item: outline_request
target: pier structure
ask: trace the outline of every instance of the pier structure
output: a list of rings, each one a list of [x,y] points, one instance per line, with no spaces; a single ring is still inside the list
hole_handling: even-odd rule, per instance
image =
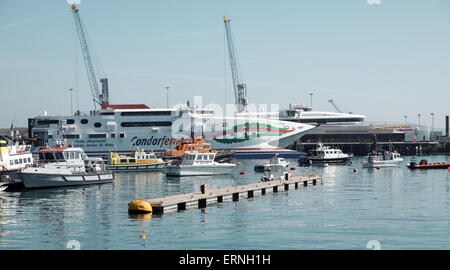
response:
[[[159,198],[145,200],[151,205],[153,213],[156,214],[164,213],[172,211],[179,211],[194,207],[203,208],[210,204],[222,203],[226,201],[239,201],[241,197],[251,198],[258,195],[265,195],[269,193],[273,193],[312,186],[322,184],[322,178],[314,173],[309,176],[299,176],[291,177],[287,180],[275,180],[250,184],[222,188],[211,190],[203,189],[202,192],[197,192],[175,195]]]

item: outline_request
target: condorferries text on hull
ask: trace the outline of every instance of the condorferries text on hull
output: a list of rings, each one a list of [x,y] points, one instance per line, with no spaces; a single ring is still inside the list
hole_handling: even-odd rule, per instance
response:
[[[127,154],[131,153],[137,147],[146,151],[163,152],[169,149],[172,140],[200,136],[212,144],[212,148],[218,150],[227,150],[235,152],[236,158],[254,157],[258,158],[271,157],[276,153],[284,157],[299,158],[300,153],[285,148],[300,138],[307,131],[314,127],[310,125],[264,118],[256,118],[233,116],[215,116],[212,110],[203,109],[181,108],[150,109],[147,105],[105,105],[102,110],[91,112],[88,116],[80,113],[70,116],[38,116],[28,120],[29,137],[36,138],[35,149],[44,146],[47,142],[51,147],[57,140],[64,139],[72,146],[83,148],[89,156],[100,156],[106,159],[110,151]]]

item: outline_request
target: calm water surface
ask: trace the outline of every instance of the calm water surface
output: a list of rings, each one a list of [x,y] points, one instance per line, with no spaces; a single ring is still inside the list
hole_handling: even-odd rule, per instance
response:
[[[355,157],[353,166],[338,165],[326,167],[319,166],[299,167],[295,174],[306,175],[316,173],[323,176],[323,185],[259,196],[250,199],[241,198],[239,202],[227,202],[210,206],[206,209],[190,209],[180,212],[172,212],[157,216],[146,215],[130,216],[127,211],[127,204],[136,198],[149,198],[198,191],[201,184],[208,184],[208,189],[258,182],[262,174],[252,172],[256,161],[244,160],[240,170],[246,170],[249,174],[232,177],[214,177],[167,178],[161,173],[130,173],[117,175],[113,184],[86,187],[50,189],[0,193],[0,249],[67,249],[67,243],[71,240],[77,240],[81,249],[310,249],[367,249],[367,243],[372,240],[379,241],[381,249],[450,249],[450,173],[446,170],[409,170],[404,166],[411,158],[405,156],[405,162],[399,168],[361,169],[361,158]],[[450,161],[450,156],[426,156],[429,161]],[[142,230],[146,232],[145,246],[140,238]],[[353,172],[353,168],[358,168],[358,172]]]

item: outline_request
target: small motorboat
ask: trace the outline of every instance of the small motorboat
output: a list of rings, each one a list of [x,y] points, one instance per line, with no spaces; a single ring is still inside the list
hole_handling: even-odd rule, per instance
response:
[[[110,183],[115,179],[111,172],[104,169],[104,164],[100,163],[94,163],[89,159],[81,148],[67,147],[66,143],[62,144],[58,142],[57,147],[40,149],[38,153],[39,161],[34,165],[21,169],[18,173],[19,177],[22,181],[25,188],[46,188],[51,187],[74,186],[97,184]]]
[[[166,169],[171,162],[172,161],[164,161],[163,159],[157,158],[153,152],[147,152],[138,149],[129,156],[124,156],[114,152],[110,152],[110,158],[106,167],[109,170],[116,172],[127,172],[150,171],[157,171]]]
[[[183,155],[182,163],[173,163],[169,165],[165,176],[174,176],[178,177],[187,176],[200,176],[219,175],[223,175],[232,174],[236,164],[232,163],[221,163],[214,161],[216,153],[210,152],[185,151]]]
[[[278,154],[274,154],[276,155],[272,158],[271,159],[269,163],[267,163],[256,165],[254,167],[254,171],[258,172],[262,172],[275,170],[280,169],[285,169],[289,167],[290,163],[283,158],[279,157],[278,158]]]
[[[362,167],[365,168],[392,167],[397,167],[402,161],[403,163],[403,158],[401,158],[399,153],[395,151],[391,151],[381,150],[377,152],[375,151],[369,154],[366,158],[367,159],[362,161]]]
[[[429,162],[425,159],[421,160],[418,164],[416,158],[417,157],[413,157],[411,161],[411,162],[406,165],[409,169],[446,169],[450,168],[450,162],[445,162],[427,163]]]
[[[344,153],[339,149],[326,146],[320,143],[316,149],[309,151],[307,156],[302,157],[298,160],[298,164],[301,165],[324,164],[351,164],[351,159],[353,155]]]

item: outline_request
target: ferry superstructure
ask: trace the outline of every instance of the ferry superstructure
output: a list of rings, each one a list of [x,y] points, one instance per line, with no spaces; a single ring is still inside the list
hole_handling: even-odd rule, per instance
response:
[[[138,147],[145,151],[164,152],[169,148],[172,139],[191,138],[200,136],[212,144],[212,148],[218,150],[227,150],[235,152],[236,158],[259,158],[270,157],[277,153],[281,156],[297,158],[300,153],[285,148],[300,138],[307,131],[315,127],[310,125],[264,118],[256,118],[233,116],[215,116],[213,111],[208,109],[178,108],[162,108],[154,109],[142,104],[136,105],[105,105],[101,110],[91,111],[89,115],[78,113],[68,116],[39,116],[28,119],[29,138],[36,138],[34,150],[47,145],[52,146],[59,140],[66,140],[69,145],[83,148],[88,155],[106,158],[110,151],[128,154]]]

